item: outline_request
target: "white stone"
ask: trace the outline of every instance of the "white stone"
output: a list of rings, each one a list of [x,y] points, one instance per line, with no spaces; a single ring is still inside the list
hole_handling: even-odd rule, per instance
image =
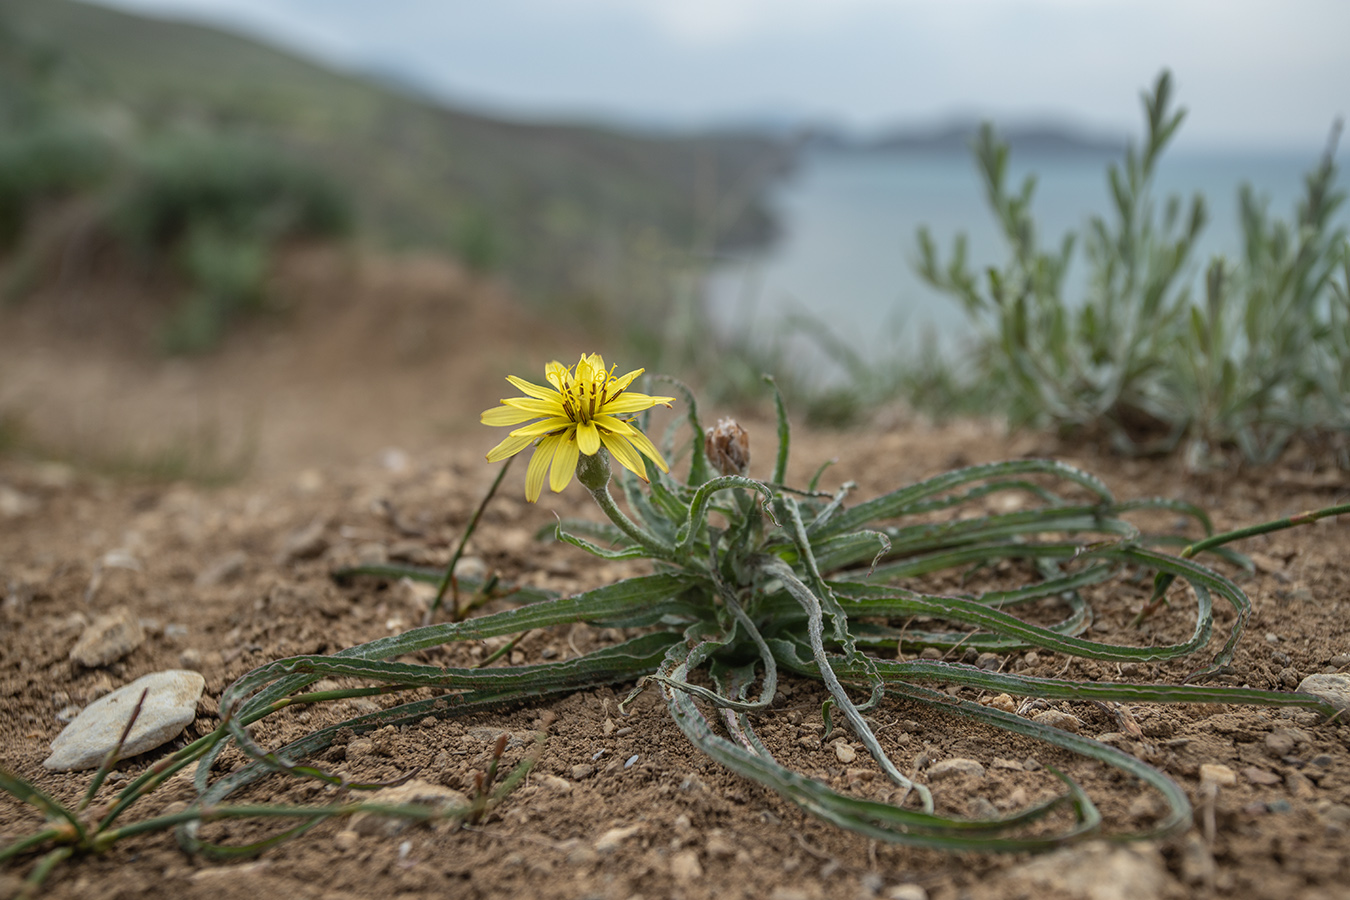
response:
[[[1350,675],[1337,673],[1333,674],[1314,674],[1305,677],[1296,689],[1300,692],[1309,693],[1320,697],[1344,712],[1350,713]]]
[[[933,764],[928,771],[928,779],[933,782],[960,775],[982,777],[986,774],[982,764],[975,760],[966,758],[952,758]]]
[[[622,843],[640,832],[643,828],[639,823],[629,826],[611,828],[599,837],[594,844],[594,848],[597,852],[604,853],[611,852],[617,849]]]
[[[404,784],[376,791],[360,798],[365,802],[391,806],[411,806],[428,807],[447,814],[470,807],[470,799],[461,792],[437,784],[415,779]],[[360,835],[395,836],[417,820],[411,818],[370,811],[354,814],[348,829]]]
[[[1201,786],[1212,785],[1216,787],[1234,786],[1236,782],[1236,775],[1230,767],[1220,764],[1202,764],[1199,769]]]
[[[909,883],[893,885],[885,894],[886,900],[928,900],[928,892],[920,885]]]
[[[169,670],[147,675],[106,695],[92,703],[71,722],[51,743],[52,753],[42,765],[52,771],[78,771],[97,767],[117,743],[142,693],[147,693],[140,713],[120,753],[124,759],[156,748],[178,736],[195,719],[197,703],[203,692],[205,681],[200,673],[183,670]]]
[[[1079,733],[1082,728],[1082,722],[1076,716],[1056,710],[1045,710],[1034,715],[1031,721],[1073,733]]]

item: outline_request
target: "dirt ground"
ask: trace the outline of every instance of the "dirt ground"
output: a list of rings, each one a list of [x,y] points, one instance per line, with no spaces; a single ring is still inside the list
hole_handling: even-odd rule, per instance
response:
[[[137,283],[63,285],[0,311],[0,412],[22,413],[21,445],[0,463],[0,762],[66,801],[79,797],[91,773],[49,774],[41,765],[65,715],[142,674],[169,668],[196,668],[207,681],[197,720],[174,746],[212,730],[219,693],[236,677],[274,658],[334,651],[419,624],[429,597],[410,583],[333,583],[333,567],[369,556],[443,564],[496,471],[481,458],[500,435],[477,424],[477,413],[509,393],[505,373],[539,377],[544,361],[594,349],[580,333],[526,316],[504,293],[433,260],[368,260],[349,252],[315,251],[294,255],[277,278],[289,312],[248,326],[213,357],[187,363],[145,353],[151,326]],[[45,896],[60,898],[167,896],[670,898],[917,898],[1350,897],[1350,728],[1302,711],[1213,706],[1131,707],[1143,738],[1112,741],[1173,776],[1197,805],[1196,828],[1165,843],[1082,843],[1045,857],[956,855],[879,844],[818,821],[768,790],[725,771],[689,746],[651,689],[622,717],[615,706],[628,684],[498,713],[416,724],[341,741],[318,762],[376,781],[420,768],[419,778],[468,791],[500,731],[514,734],[505,761],[518,761],[533,732],[548,732],[536,773],[480,826],[468,828],[414,826],[391,837],[329,822],[252,860],[217,862],[183,855],[170,834],[131,837],[102,856],[66,862],[50,878]],[[1048,454],[1097,472],[1120,497],[1167,495],[1200,503],[1223,529],[1346,500],[1350,481],[1314,453],[1295,451],[1273,469],[1188,476],[1176,462],[1125,460],[976,421],[937,426],[898,416],[859,432],[796,434],[793,473],[800,483],[823,459],[839,457],[826,483],[857,480],[861,498],[962,464]],[[1346,520],[1247,541],[1258,571],[1241,582],[1255,610],[1227,683],[1288,690],[1310,673],[1344,671],[1350,663],[1350,580]],[[1110,833],[1148,824],[1158,801],[1129,780],[1048,747],[893,701],[875,713],[883,743],[904,768],[959,757],[981,761],[986,773],[933,784],[940,811],[975,815],[1018,808],[1052,783],[1042,767],[1061,764],[1099,801]],[[570,592],[631,572],[598,566],[578,550],[533,541],[536,528],[584,511],[579,487],[526,504],[519,466],[468,547],[471,556],[509,580]],[[780,758],[807,774],[866,797],[885,796],[865,753],[846,766],[834,739],[822,746],[819,685],[789,678],[759,728]],[[1008,671],[1107,680],[1179,682],[1195,664],[1120,667],[1041,652],[1004,659]],[[120,660],[89,669],[68,654],[91,618],[122,606],[142,623],[147,639]],[[512,662],[565,658],[620,636],[581,627],[530,633],[509,657]],[[1126,625],[1147,592],[1139,588],[1098,597],[1094,638],[1134,640]],[[367,699],[282,717],[258,734],[269,744],[354,714]],[[1092,737],[1122,731],[1116,714],[1093,703],[1054,703]],[[334,800],[331,790],[273,778],[238,799]],[[0,844],[41,824],[33,810],[0,797]],[[753,474],[766,475],[774,441],[771,423],[752,421]],[[1237,777],[1207,803],[1198,786],[1203,764],[1227,765]],[[491,643],[425,652],[423,661],[459,665],[492,651]],[[155,751],[122,763],[101,798],[163,754]],[[191,797],[178,781],[146,801],[145,815]],[[1172,609],[1154,625],[1159,635],[1190,630],[1189,610]],[[211,835],[239,842],[261,833],[255,824],[211,825]],[[0,870],[0,897],[14,891],[33,856]],[[248,462],[247,473],[222,487],[203,483]],[[191,478],[159,482],[170,461]]]

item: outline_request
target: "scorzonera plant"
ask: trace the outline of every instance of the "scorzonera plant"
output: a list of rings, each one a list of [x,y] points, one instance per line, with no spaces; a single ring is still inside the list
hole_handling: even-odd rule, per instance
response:
[[[549,363],[545,387],[512,377],[524,394],[482,414],[485,422],[514,429],[489,454],[498,460],[535,447],[525,482],[528,497],[566,488],[574,473],[609,521],[558,523],[555,537],[604,560],[649,559],[652,571],[567,597],[454,576],[455,570],[381,565],[343,569],[337,579],[407,577],[455,588],[452,618],[323,656],[300,656],[271,662],[237,679],[220,697],[220,727],[145,771],[93,818],[86,808],[114,759],[99,771],[81,807],[68,810],[32,784],[0,770],[0,788],[41,809],[55,823],[0,850],[0,861],[45,848],[31,883],[73,854],[98,851],[127,836],[174,826],[187,850],[233,855],[259,852],[330,818],[369,808],[395,815],[475,819],[500,802],[530,769],[530,754],[494,790],[495,758],[470,807],[449,810],[350,802],[313,807],[225,802],[236,791],[272,774],[311,779],[346,789],[373,788],[304,763],[344,733],[474,713],[602,685],[655,683],[673,719],[696,749],[828,821],[878,840],[957,850],[1043,850],[1095,832],[1138,839],[1186,828],[1192,816],[1186,793],[1165,774],[1115,747],[960,696],[967,689],[1049,700],[1228,703],[1304,707],[1334,718],[1344,712],[1317,694],[1200,685],[1231,661],[1251,606],[1235,583],[1193,559],[1200,552],[1227,554],[1228,541],[1349,512],[1350,503],[1215,536],[1203,511],[1177,499],[1117,500],[1097,477],[1054,460],[1014,460],[951,471],[854,504],[851,482],[832,493],[818,490],[823,470],[801,488],[786,483],[791,430],[780,398],[776,450],[769,478],[751,478],[750,435],[729,419],[705,431],[689,389],[665,378],[686,406],[657,447],[646,435],[649,410],[678,398],[629,391],[642,370],[616,378],[597,354],[570,367]],[[970,721],[1043,742],[1129,775],[1163,800],[1161,813],[1132,831],[1104,821],[1092,798],[1066,771],[1046,771],[1060,786],[1019,811],[977,820],[940,815],[922,775],[901,770],[868,715],[882,705],[949,716],[954,729]],[[840,718],[895,787],[888,803],[859,797],[802,774],[774,754],[755,728],[773,709],[782,672],[822,683],[824,728]],[[1038,648],[1076,658],[1138,663],[1183,659],[1203,652],[1213,636],[1216,601],[1234,609],[1233,624],[1217,653],[1181,684],[1109,684],[1017,675],[924,658],[893,658],[896,650],[972,648],[996,654]],[[639,629],[637,636],[569,659],[498,667],[444,667],[392,661],[431,647],[577,623]],[[1193,598],[1195,623],[1189,636],[1169,644],[1133,646],[1093,640],[1090,596],[1151,573],[1156,591],[1140,615],[1156,614],[1167,599]],[[424,696],[313,731],[280,748],[262,747],[247,726],[294,706],[419,690]],[[185,809],[122,826],[119,819],[165,780],[194,762],[197,799]],[[270,838],[235,847],[209,842],[199,833],[203,822],[236,817],[286,818],[298,823]],[[922,577],[979,570],[1000,573],[987,591],[937,595],[914,589]],[[1128,516],[1151,510],[1185,518],[1203,539],[1141,532]],[[212,765],[231,742],[252,761],[215,778]],[[474,619],[462,616],[488,598],[510,596],[520,605]],[[329,677],[361,680],[365,687],[312,690],[315,681]],[[679,443],[688,460],[683,479],[669,471]],[[1031,610],[1059,612],[1051,625],[1029,621]],[[619,506],[609,456],[619,461]]]

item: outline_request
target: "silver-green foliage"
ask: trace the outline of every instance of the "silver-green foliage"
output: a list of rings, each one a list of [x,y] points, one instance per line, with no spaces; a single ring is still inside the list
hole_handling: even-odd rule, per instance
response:
[[[1243,257],[1209,261],[1200,292],[1192,284],[1201,267],[1193,250],[1208,218],[1203,196],[1156,198],[1154,184],[1160,157],[1182,123],[1186,111],[1173,109],[1171,76],[1165,71],[1143,99],[1147,131],[1142,145],[1128,147],[1123,163],[1110,165],[1106,174],[1113,205],[1108,216],[1093,216],[1081,239],[1088,275],[1083,297],[1068,296],[1065,277],[1081,238],[1070,232],[1053,248],[1042,247],[1031,210],[1037,179],[1029,175],[1015,192],[1008,184],[1008,148],[986,124],[973,148],[987,197],[1011,253],[1005,264],[976,273],[968,259],[965,235],[957,235],[950,258],[943,262],[930,231],[919,229],[919,273],[928,283],[960,301],[974,320],[988,327],[980,349],[987,386],[1005,401],[1012,423],[1106,430],[1125,449],[1140,449],[1140,437],[1153,437],[1150,446],[1173,446],[1185,439],[1198,454],[1233,443],[1251,460],[1270,460],[1293,433],[1350,429],[1345,400],[1345,288],[1334,279],[1350,253],[1346,232],[1333,218],[1345,195],[1335,188],[1334,139],[1316,171],[1310,173],[1293,223],[1271,219],[1249,186],[1240,190]]]
[[[1117,749],[932,689],[941,684],[1048,699],[1244,703],[1305,706],[1332,716],[1334,709],[1310,695],[1195,685],[1099,684],[1004,674],[942,662],[883,660],[875,651],[959,646],[1006,652],[1035,647],[1084,658],[1138,662],[1179,659],[1199,653],[1211,642],[1216,601],[1233,607],[1235,624],[1195,681],[1229,663],[1251,607],[1241,590],[1226,578],[1191,560],[1155,548],[1187,541],[1178,535],[1144,535],[1125,516],[1144,508],[1178,513],[1209,534],[1209,521],[1199,509],[1169,500],[1118,502],[1096,477],[1054,461],[1024,460],[958,469],[850,507],[848,486],[833,494],[784,485],[790,434],[780,408],[779,449],[771,478],[763,481],[711,470],[693,397],[688,392],[689,472],[684,482],[648,466],[649,489],[625,472],[620,483],[628,511],[621,508],[598,456],[579,475],[611,523],[560,523],[557,537],[607,559],[650,558],[656,571],[571,597],[546,599],[481,618],[426,627],[328,656],[283,660],[244,676],[221,699],[233,736],[257,762],[213,784],[199,776],[205,803],[221,803],[237,786],[275,770],[302,773],[299,757],[323,747],[340,726],[361,730],[633,678],[657,682],[672,717],[695,746],[742,776],[757,780],[826,820],[883,840],[953,849],[1046,849],[1091,832],[1136,838],[1175,831],[1190,820],[1187,797],[1170,778]],[[893,762],[866,712],[881,702],[923,707],[1034,738],[1126,772],[1163,796],[1167,811],[1144,829],[1125,833],[1103,822],[1092,800],[1067,773],[1059,797],[1003,818],[971,821],[936,815],[928,788]],[[770,714],[782,670],[821,680],[826,697],[825,723],[840,717],[905,799],[889,805],[852,796],[793,771],[756,734],[756,722]],[[275,751],[255,745],[243,725],[325,675],[363,676],[391,687],[437,687],[443,694],[342,724]],[[574,622],[650,629],[623,644],[560,662],[469,671],[386,662],[430,646]],[[1093,615],[1084,591],[1151,572],[1187,582],[1197,605],[1191,635],[1170,645],[1134,646],[1106,643],[1085,636]],[[967,570],[1018,560],[1030,578],[979,594],[923,594],[898,582],[926,573]],[[1062,608],[1062,620],[1049,626],[1027,622],[1017,611],[1048,603]],[[989,512],[991,497],[1023,497],[1015,512]],[[435,582],[442,573],[409,569],[401,573]]]

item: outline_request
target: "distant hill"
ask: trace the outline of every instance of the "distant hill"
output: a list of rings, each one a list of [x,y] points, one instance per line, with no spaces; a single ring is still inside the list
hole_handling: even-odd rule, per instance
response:
[[[956,121],[933,127],[898,127],[875,137],[857,140],[835,140],[830,149],[883,153],[940,155],[968,155],[982,123],[974,119]],[[1126,146],[1126,138],[1087,134],[1070,126],[1058,124],[1032,123],[1005,125],[996,123],[999,137],[1008,143],[1014,154],[1036,156],[1097,156],[1119,155]]]
[[[434,247],[482,255],[480,262],[506,272],[529,293],[543,296],[604,294],[623,289],[622,261],[643,253],[645,259],[764,243],[772,233],[772,218],[759,199],[791,162],[783,141],[755,134],[726,132],[672,137],[635,134],[585,125],[512,122],[461,112],[372,79],[327,68],[259,42],[211,27],[146,18],[68,0],[0,0],[0,30],[41,61],[44,98],[84,112],[118,139],[134,141],[176,131],[218,131],[275,141],[350,185],[364,229],[384,245]],[[15,82],[17,69],[0,63],[0,102],[31,89]]]

